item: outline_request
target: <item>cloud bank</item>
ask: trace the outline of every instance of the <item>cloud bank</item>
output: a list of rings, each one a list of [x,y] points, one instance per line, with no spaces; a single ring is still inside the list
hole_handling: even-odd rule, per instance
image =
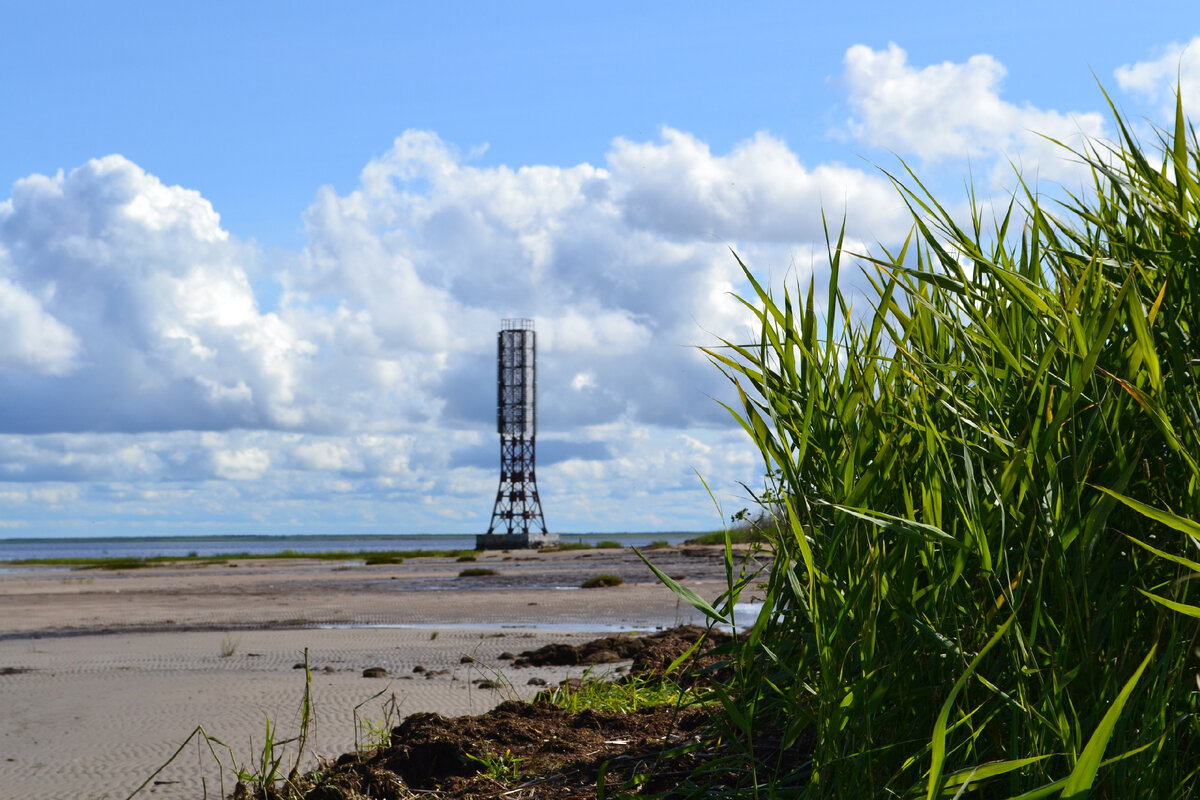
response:
[[[747,336],[750,320],[728,293],[744,289],[732,248],[759,272],[806,282],[824,250],[821,214],[847,218],[850,241],[893,242],[907,233],[906,213],[885,175],[840,163],[808,163],[779,138],[760,131],[720,154],[694,134],[664,126],[654,141],[615,139],[598,164],[482,166],[431,131],[408,130],[364,167],[352,192],[320,187],[304,216],[305,248],[270,259],[223,229],[216,209],[195,190],[169,185],[119,154],[92,160],[65,173],[21,178],[0,210],[0,524],[50,532],[114,527],[122,530],[473,531],[486,524],[495,487],[494,333],[503,317],[533,317],[539,331],[539,483],[549,524],[556,530],[698,528],[717,522],[697,472],[725,498],[761,483],[756,455],[713,398],[726,396],[726,382],[694,346]],[[931,165],[983,164],[997,175],[1013,160],[1048,176],[1070,177],[1072,167],[1034,130],[1064,139],[1105,133],[1098,113],[1034,108],[1002,99],[1003,66],[986,54],[958,63],[913,67],[900,47],[849,49],[842,74],[851,113],[843,128],[857,148],[884,148]],[[1150,92],[1160,85],[1155,66],[1137,65],[1120,74],[1123,87]]]

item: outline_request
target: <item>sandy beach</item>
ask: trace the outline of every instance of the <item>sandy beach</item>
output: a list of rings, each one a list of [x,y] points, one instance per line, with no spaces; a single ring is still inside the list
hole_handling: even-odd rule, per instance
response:
[[[230,747],[217,749],[224,766],[226,792],[232,787],[231,764],[255,764],[269,718],[281,739],[297,735],[305,678],[301,665],[307,649],[314,717],[301,767],[354,749],[357,718],[380,724],[393,697],[398,719],[421,710],[453,715],[483,713],[505,699],[530,697],[540,689],[530,678],[554,684],[583,667],[513,667],[504,654],[516,654],[553,642],[581,643],[617,631],[644,632],[700,620],[700,616],[659,583],[636,555],[626,549],[593,551],[486,553],[471,565],[448,558],[416,558],[394,565],[267,559],[208,564],[188,562],[131,570],[0,569],[0,798],[125,798],[165,762],[198,726]],[[219,797],[222,766],[197,738],[136,797],[183,798]],[[657,566],[711,600],[726,585],[719,548],[681,547],[650,553]],[[622,586],[581,590],[582,581],[601,573],[621,576]],[[491,568],[496,576],[458,577],[465,567]],[[368,668],[383,668],[387,677],[363,677]],[[290,768],[296,750],[290,749],[284,764]],[[483,679],[501,688],[480,688]]]

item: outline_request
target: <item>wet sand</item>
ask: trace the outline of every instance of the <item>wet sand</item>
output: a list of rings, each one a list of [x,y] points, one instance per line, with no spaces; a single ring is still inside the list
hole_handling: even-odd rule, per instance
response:
[[[367,720],[380,724],[394,695],[394,720],[421,710],[453,715],[482,713],[506,698],[530,698],[538,689],[530,677],[554,684],[582,668],[514,668],[502,657],[553,642],[579,643],[616,631],[648,631],[701,620],[700,615],[669,592],[630,550],[594,550],[540,554],[525,552],[483,554],[473,565],[448,558],[414,558],[396,566],[302,560],[242,560],[210,565],[186,562],[133,570],[0,569],[0,798],[124,798],[152,774],[198,727],[230,747],[215,747],[222,763],[197,738],[137,798],[219,797],[222,772],[229,792],[232,762],[254,765],[269,718],[281,739],[296,736],[306,676],[300,665],[307,649],[315,714],[301,762],[304,769],[355,748],[356,706],[361,740]],[[655,564],[710,600],[726,586],[719,548],[683,547],[649,553]],[[599,574],[618,574],[626,583],[603,589],[578,589],[583,580]],[[495,569],[494,576],[458,577],[469,566]],[[364,678],[364,669],[386,669],[387,678]],[[289,769],[297,753],[292,745],[283,764]],[[480,688],[481,679],[500,685],[499,689]]]

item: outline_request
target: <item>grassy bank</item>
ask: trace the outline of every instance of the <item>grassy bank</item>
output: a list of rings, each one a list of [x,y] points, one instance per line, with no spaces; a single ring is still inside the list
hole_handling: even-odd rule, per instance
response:
[[[1058,205],[1025,186],[1008,205],[986,211],[972,198],[965,222],[925,190],[912,173],[895,183],[912,212],[913,231],[902,247],[868,256],[849,254],[836,233],[829,238],[829,283],[776,294],[745,273],[755,292],[743,301],[761,325],[758,341],[710,351],[741,397],[732,412],[761,452],[771,508],[783,508],[786,524],[770,539],[777,556],[768,574],[748,577],[731,568],[729,591],[712,606],[678,588],[715,619],[725,619],[742,589],[763,581],[764,607],[752,629],[730,648],[731,676],[716,689],[726,711],[706,741],[727,755],[697,780],[696,796],[849,797],[1192,797],[1199,793],[1196,590],[1200,467],[1200,145],[1179,109],[1176,127],[1145,148],[1113,110],[1120,141],[1066,154],[1091,168],[1092,191]],[[867,300],[842,290],[841,276],[852,264],[862,270]]]
[[[361,561],[368,565],[401,563],[408,558],[437,557],[455,558],[478,553],[473,550],[426,550],[365,551],[329,551],[307,552],[286,550],[275,553],[257,554],[249,552],[208,556],[190,555],[174,556],[124,557],[58,557],[25,559],[9,562],[0,562],[28,566],[63,566],[81,570],[90,569],[130,569],[177,564],[222,564],[230,562],[254,560],[303,559],[330,561]]]

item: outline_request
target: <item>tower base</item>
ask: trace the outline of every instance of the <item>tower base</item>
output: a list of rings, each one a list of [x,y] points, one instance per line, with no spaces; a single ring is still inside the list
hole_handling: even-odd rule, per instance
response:
[[[559,534],[555,533],[498,533],[476,535],[476,550],[519,549],[550,547],[559,545]]]

